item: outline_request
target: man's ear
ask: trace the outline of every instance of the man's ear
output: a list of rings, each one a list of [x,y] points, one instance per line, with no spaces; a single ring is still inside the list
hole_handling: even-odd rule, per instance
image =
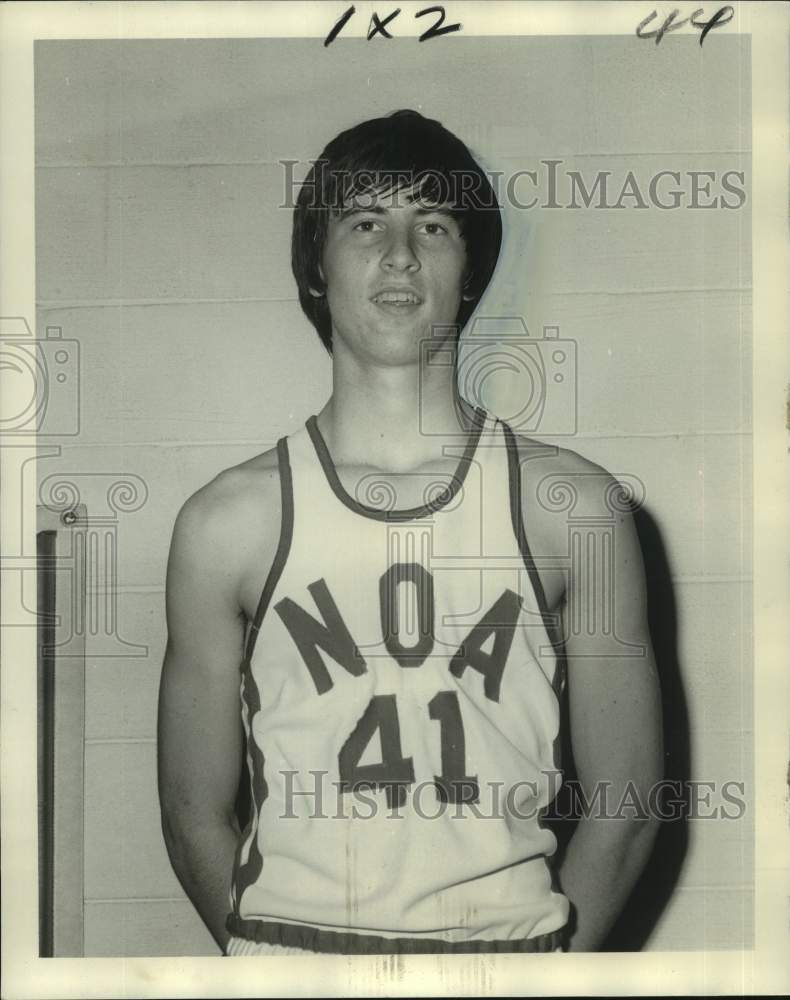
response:
[[[325,290],[326,282],[322,266],[319,262],[318,267],[319,276],[324,285],[324,291],[320,291],[309,286],[309,291],[312,296],[316,298],[321,298],[325,296],[326,292]]]

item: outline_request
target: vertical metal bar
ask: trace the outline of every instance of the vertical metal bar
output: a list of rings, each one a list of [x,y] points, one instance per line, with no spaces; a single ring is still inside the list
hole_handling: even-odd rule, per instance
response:
[[[56,531],[42,531],[37,533],[37,587],[38,609],[37,638],[38,744],[38,850],[39,872],[39,953],[41,957],[52,957],[54,953],[54,807],[55,719],[55,684],[53,647],[55,636],[54,613],[56,605],[56,580],[55,565]]]

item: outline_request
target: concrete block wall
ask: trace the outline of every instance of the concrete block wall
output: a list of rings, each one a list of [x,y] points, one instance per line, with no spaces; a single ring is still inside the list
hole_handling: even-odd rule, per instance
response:
[[[139,511],[118,515],[118,612],[120,637],[145,648],[107,658],[89,640],[86,666],[85,955],[214,955],[217,950],[174,878],[160,834],[155,776],[156,693],[165,640],[164,580],[171,525],[184,499],[220,470],[270,447],[320,408],[330,389],[330,362],[299,308],[289,266],[290,212],[283,209],[283,159],[308,160],[349,124],[402,107],[415,107],[460,134],[487,162],[507,172],[535,168],[551,157],[591,179],[601,169],[620,179],[631,169],[645,185],[657,170],[742,170],[750,180],[749,43],[730,35],[700,50],[695,38],[677,37],[646,55],[632,38],[449,38],[436,42],[339,40],[325,51],[319,39],[45,42],[36,43],[36,192],[38,333],[53,324],[81,342],[82,429],[38,473],[95,472],[83,499],[96,514],[106,508],[106,474],[134,473],[145,481],[149,495]],[[668,706],[678,703],[677,730],[692,779],[751,783],[751,683],[750,230],[748,201],[741,210],[539,210],[525,217],[530,233],[521,304],[533,332],[550,323],[578,344],[578,435],[564,442],[617,474],[638,476],[647,487],[648,530],[660,541],[648,571],[672,598]],[[752,920],[751,805],[741,821],[693,821],[677,884],[645,946],[650,949],[749,946]]]

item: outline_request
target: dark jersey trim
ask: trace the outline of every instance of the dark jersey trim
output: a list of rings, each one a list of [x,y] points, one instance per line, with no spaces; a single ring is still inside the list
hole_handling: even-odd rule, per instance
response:
[[[315,952],[341,954],[449,954],[551,952],[563,946],[565,938],[564,928],[532,938],[503,939],[448,942],[440,939],[404,937],[390,938],[375,935],[330,931],[307,925],[247,919],[229,913],[225,925],[232,935],[254,942],[301,948]]]
[[[277,441],[278,462],[280,479],[282,508],[280,536],[277,551],[263,587],[253,622],[249,631],[244,663],[249,663],[252,657],[261,624],[285,565],[290,549],[293,534],[294,512],[292,478],[286,437]]]
[[[523,511],[520,470],[520,462],[517,443],[512,430],[506,423],[502,422],[502,426],[505,436],[508,455],[508,464],[511,520],[521,556],[531,580],[542,616],[550,638],[552,634],[547,603],[544,590],[528,544],[523,519]]]
[[[256,714],[261,710],[260,694],[249,660],[245,660],[241,671],[242,683],[241,698],[246,706],[251,738],[245,740],[245,757],[249,779],[250,806],[249,819],[243,832],[239,839],[235,855],[232,877],[232,897],[234,912],[238,911],[240,901],[246,889],[257,881],[263,868],[264,860],[257,843],[257,829],[261,808],[268,795],[268,786],[265,776],[265,759],[261,749],[251,732],[252,723]],[[248,858],[242,865],[241,858],[244,845],[249,842]]]
[[[507,423],[501,422],[505,436],[508,455],[509,487],[510,495],[511,520],[521,556],[530,577],[549,640],[555,650],[557,657],[557,668],[552,686],[559,702],[561,714],[567,714],[567,706],[563,696],[567,667],[564,646],[548,608],[544,590],[527,541],[524,521],[521,482],[521,465],[516,437]],[[553,741],[552,752],[555,768],[561,770],[563,758],[563,726]],[[553,888],[559,892],[553,870],[549,865],[553,878]],[[539,818],[539,826],[543,824]]]
[[[445,506],[451,501],[462,487],[481,435],[487,412],[480,407],[475,407],[473,419],[474,423],[468,437],[464,452],[448,487],[441,491],[433,501],[413,508],[387,510],[364,505],[348,494],[340,481],[332,458],[314,415],[308,418],[306,426],[330,486],[337,498],[347,507],[358,514],[378,520],[395,522],[412,520],[431,515]]]

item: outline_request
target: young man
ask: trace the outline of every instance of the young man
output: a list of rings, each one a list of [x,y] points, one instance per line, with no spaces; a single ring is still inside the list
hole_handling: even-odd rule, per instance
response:
[[[537,486],[551,475],[573,483],[581,503],[605,512],[602,485],[618,486],[606,472],[570,451],[539,445],[459,397],[453,365],[433,363],[438,355],[455,352],[458,335],[492,277],[501,241],[501,214],[489,182],[463,143],[436,122],[406,110],[343,132],[329,145],[301,188],[294,219],[293,263],[301,304],[333,358],[333,393],[321,412],[271,451],[224,472],[186,501],[175,523],[167,583],[168,640],[160,691],[159,770],[164,835],[176,874],[219,945],[228,954],[306,951],[359,953],[593,950],[600,947],[650,853],[654,822],[583,816],[556,871],[550,865],[557,841],[540,820],[556,792],[562,663],[558,633],[563,625],[572,745],[578,777],[589,801],[606,781],[606,801],[616,801],[627,787],[644,796],[661,775],[659,694],[647,626],[643,571],[633,523],[625,511],[616,516],[611,584],[569,568],[566,518],[540,503]],[[580,600],[606,601],[630,656],[603,657],[587,631],[566,624]],[[244,746],[250,778],[251,817],[241,831],[234,810]]]

